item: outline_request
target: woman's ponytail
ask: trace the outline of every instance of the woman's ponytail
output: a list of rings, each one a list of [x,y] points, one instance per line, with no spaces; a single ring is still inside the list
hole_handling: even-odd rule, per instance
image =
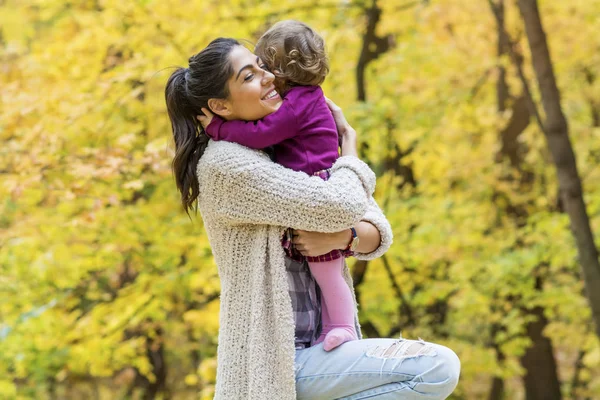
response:
[[[209,140],[197,118],[203,108],[208,108],[209,98],[225,99],[229,96],[228,81],[233,74],[233,69],[229,56],[233,48],[241,44],[234,39],[224,38],[219,38],[214,40],[203,50],[189,59],[189,68],[179,68],[170,76],[165,89],[165,96],[168,113],[171,123],[175,145],[175,154],[172,165],[177,187],[181,195],[181,201],[184,209],[188,215],[190,210],[197,210],[194,206],[199,194],[199,183],[196,168],[199,160],[205,150]]]
[[[177,187],[181,194],[182,205],[188,216],[190,210],[195,210],[194,203],[199,194],[199,185],[196,170],[196,166],[208,143],[209,138],[204,132],[188,99],[186,77],[189,73],[187,68],[179,68],[172,74],[167,83],[165,93],[166,103],[175,142],[175,154],[172,165]]]

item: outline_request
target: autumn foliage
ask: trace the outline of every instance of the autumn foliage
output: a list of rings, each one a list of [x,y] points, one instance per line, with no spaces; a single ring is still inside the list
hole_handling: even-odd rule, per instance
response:
[[[138,0],[0,0],[0,375],[0,399],[212,399],[218,326],[219,280],[200,216],[190,219],[181,209],[170,167],[173,146],[163,97],[164,85],[171,72],[218,35],[255,41],[274,21],[290,18],[306,21],[323,35],[329,52],[331,71],[323,86],[325,93],[339,104],[359,135],[361,155],[378,174],[377,199],[393,226],[396,241],[385,257],[368,263],[351,261],[365,335],[419,337],[446,345],[458,352],[462,362],[461,381],[453,399],[484,399],[499,386],[506,399],[524,399],[529,384],[521,378],[532,372],[526,353],[536,343],[555,359],[562,399],[600,398],[600,349],[577,260],[577,249],[559,196],[556,173],[543,135],[524,97],[522,81],[509,51],[498,51],[498,25],[488,1],[330,0],[228,1]],[[600,246],[600,1],[538,1],[581,178],[592,229]],[[536,102],[540,101],[522,21],[514,2],[505,2],[505,25]]]

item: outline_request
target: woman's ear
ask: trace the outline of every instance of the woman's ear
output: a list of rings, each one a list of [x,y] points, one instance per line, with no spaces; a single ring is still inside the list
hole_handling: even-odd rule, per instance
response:
[[[231,106],[227,100],[223,99],[218,99],[212,98],[208,100],[208,106],[211,111],[216,114],[222,117],[229,116],[232,112]]]

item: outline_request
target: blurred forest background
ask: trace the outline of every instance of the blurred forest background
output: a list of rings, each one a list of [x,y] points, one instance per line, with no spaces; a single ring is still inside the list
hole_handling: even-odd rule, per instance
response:
[[[332,68],[324,86],[325,93],[340,105],[359,134],[361,154],[379,175],[376,197],[394,227],[395,243],[385,257],[368,263],[350,260],[365,334],[371,337],[420,337],[452,347],[462,359],[462,379],[452,399],[520,400],[600,399],[600,324],[600,272],[597,253],[600,233],[600,0],[537,0],[546,36],[540,36],[533,0],[195,0],[0,0],[0,399],[211,399],[214,382],[220,284],[200,217],[190,220],[182,210],[170,169],[173,146],[164,101],[164,85],[174,66],[183,64],[215,37],[226,36],[254,41],[275,21],[292,18],[307,22],[325,36]],[[578,170],[573,166],[564,114]],[[547,38],[552,70],[543,49]]]

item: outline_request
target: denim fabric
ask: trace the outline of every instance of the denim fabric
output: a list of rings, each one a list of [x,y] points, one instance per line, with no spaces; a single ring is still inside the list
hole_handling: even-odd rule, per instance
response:
[[[367,339],[347,342],[329,352],[325,352],[321,344],[296,351],[296,387],[298,400],[331,400],[336,399],[353,400],[366,399],[389,400],[446,399],[457,385],[460,372],[460,361],[454,352],[446,347],[418,340],[394,339]]]

